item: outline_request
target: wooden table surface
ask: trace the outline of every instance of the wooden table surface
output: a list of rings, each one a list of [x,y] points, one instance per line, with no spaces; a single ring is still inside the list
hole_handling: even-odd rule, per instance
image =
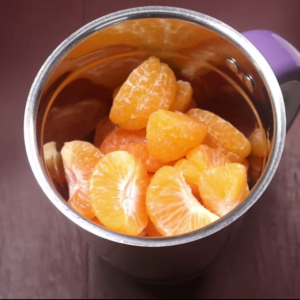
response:
[[[0,189],[1,193],[0,212],[0,298],[116,298],[178,298],[182,297],[197,298],[260,298],[300,298],[300,141],[299,137],[300,115],[295,121],[287,136],[284,154],[278,170],[271,184],[261,199],[248,214],[234,243],[208,273],[191,282],[173,287],[154,287],[134,282],[99,260],[93,251],[86,243],[75,226],[62,215],[46,198],[32,175],[25,152],[23,140],[23,114],[27,95],[32,82],[40,66],[55,47],[65,38],[84,24],[107,13],[126,8],[145,5],[169,5],[189,8],[216,17],[241,31],[260,28],[273,30],[282,35],[300,49],[300,0],[258,0],[246,1],[234,0],[187,1],[175,0],[171,1],[97,0],[0,0],[0,155]]]

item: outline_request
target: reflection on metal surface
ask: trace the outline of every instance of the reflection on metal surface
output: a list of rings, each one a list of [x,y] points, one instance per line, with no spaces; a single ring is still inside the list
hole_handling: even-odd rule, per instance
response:
[[[240,67],[238,63],[237,63],[235,59],[231,58],[227,58],[225,62],[228,68],[235,73],[238,73],[240,71]]]
[[[253,93],[254,87],[255,89],[255,84],[253,79],[250,75],[244,74],[243,76],[243,80],[245,85],[251,93],[252,91]]]

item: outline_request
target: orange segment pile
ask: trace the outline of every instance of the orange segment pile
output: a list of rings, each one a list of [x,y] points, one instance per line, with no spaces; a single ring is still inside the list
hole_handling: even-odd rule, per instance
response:
[[[78,212],[99,226],[125,234],[145,238],[160,238],[184,234],[203,228],[227,214],[244,200],[250,192],[247,182],[247,170],[249,166],[249,175],[256,156],[262,161],[261,143],[262,139],[257,130],[251,135],[251,144],[245,135],[227,121],[211,112],[199,109],[193,97],[193,90],[190,83],[178,80],[170,68],[155,57],[150,57],[130,73],[126,81],[112,92],[113,103],[109,115],[99,120],[94,139],[94,145],[83,141],[66,142],[61,151],[65,177],[69,187],[69,204]],[[50,156],[45,154],[46,165],[52,178],[56,178],[54,156],[58,159],[60,154],[54,149],[56,144],[51,144]]]
[[[89,195],[90,203],[97,217],[103,225],[109,228],[126,234],[137,235],[141,233],[148,223],[148,219],[145,202],[146,190],[149,183],[148,175],[141,162],[132,155],[124,151],[115,151],[104,156],[95,167],[95,169],[89,180]]]
[[[88,194],[88,181],[92,174],[95,166],[98,162],[103,156],[100,150],[91,144],[87,142],[81,141],[73,141],[71,142],[65,143],[61,151],[65,172],[66,179],[68,183],[69,191],[69,204],[79,213],[87,218],[92,219],[96,216],[95,215],[91,208],[89,199]]]
[[[177,86],[176,78],[172,70],[165,64],[161,63],[159,59],[154,57],[150,57],[131,73],[125,83],[121,87],[114,100],[110,113],[110,118],[113,123],[118,124],[121,128],[130,129],[140,129],[146,127],[150,115],[158,109],[169,109],[169,108],[175,97]]]

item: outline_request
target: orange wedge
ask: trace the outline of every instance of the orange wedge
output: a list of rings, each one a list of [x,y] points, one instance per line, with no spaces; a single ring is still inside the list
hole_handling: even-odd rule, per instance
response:
[[[266,157],[268,150],[267,142],[265,133],[264,132],[261,128],[255,128],[250,137],[249,136],[249,140],[251,144],[251,155],[253,155],[259,157]]]
[[[110,229],[126,234],[138,236],[147,227],[148,219],[145,203],[146,191],[149,181],[148,175],[142,163],[132,155],[124,151],[115,151],[104,156],[95,167],[95,169],[89,181],[89,197],[91,205],[96,216],[104,226]]]
[[[230,163],[229,159],[220,151],[216,149],[210,148],[209,146],[205,145],[201,145],[196,147],[188,151],[186,155],[187,160],[193,163],[197,167],[200,172],[210,167],[215,166],[224,166],[228,163]]]
[[[250,154],[251,150],[251,145],[248,139],[237,129],[228,122],[220,117],[216,115],[211,112],[199,109],[193,109],[187,112],[190,117],[195,119],[199,121],[204,124],[207,128],[209,134],[215,139],[224,147],[230,151],[244,158]]]
[[[158,231],[164,236],[172,236],[187,233],[201,228],[217,220],[219,217],[212,213],[202,206],[193,195],[190,188],[186,182],[182,174],[174,168],[166,165],[156,172],[147,190],[147,195],[146,202],[148,215]]]
[[[158,160],[162,162],[168,162],[180,159],[186,154],[188,150],[197,146],[203,141],[207,132],[206,128],[199,122],[181,113],[162,110],[161,109],[151,114],[147,127],[147,144],[150,154]]]
[[[177,89],[174,101],[172,103],[169,109],[171,111],[176,111],[185,112],[189,106],[191,102],[192,98],[192,93],[193,91],[190,83],[188,82],[183,81],[179,80],[178,82],[177,80]]]
[[[43,147],[44,157],[47,168],[48,171],[53,183],[55,186],[58,192],[60,192],[63,197],[65,198],[67,193],[67,186],[65,178],[64,171],[63,163],[61,155],[57,150],[55,142],[48,142],[50,143],[46,143]]]
[[[194,195],[198,200],[200,198],[199,191],[198,183],[199,181],[200,171],[194,163],[184,158],[176,162],[174,166],[175,169],[182,174],[185,179],[185,180],[192,190],[192,191]]]
[[[205,207],[218,216],[223,216],[227,214],[245,199],[249,192],[247,181],[247,175],[245,166],[237,163],[231,163],[224,166],[218,166],[209,168],[201,172],[199,180],[199,189],[200,195]]]
[[[220,151],[226,155],[228,159],[232,162],[241,163],[243,162],[245,158],[239,155],[232,152],[231,152],[227,149],[220,143],[215,139],[208,133],[207,134],[203,142],[203,144],[205,144],[212,148],[216,149]]]
[[[152,156],[149,152],[146,142],[146,133],[145,129],[137,130],[129,130],[118,128],[112,132],[106,137],[101,146],[100,150],[105,154],[109,153],[113,151],[123,150],[133,155],[141,161],[144,165],[148,173],[149,172],[156,172],[160,168],[166,164],[159,161]]]
[[[114,99],[110,114],[110,118],[112,122],[119,125],[119,127],[133,130],[145,128],[151,113],[159,109],[169,109],[169,108],[175,97],[177,86],[176,78],[172,70],[165,64],[161,63],[159,59],[155,57],[151,57],[145,61],[138,67],[132,71],[128,78],[122,86]]]
[[[73,141],[65,143],[61,151],[64,167],[66,179],[68,183],[69,191],[69,201],[70,206],[74,208],[80,214],[89,219],[93,219],[95,215],[91,208],[90,203],[88,196],[88,181],[90,177],[94,170],[95,166],[103,156],[100,150],[91,144],[87,142],[81,141]]]
[[[108,134],[108,135],[103,142],[100,148],[101,151],[105,154],[107,154],[113,151],[122,150],[123,150],[122,147],[129,144],[133,143],[146,144],[146,133],[145,129],[137,130],[128,130],[120,128],[119,128]]]

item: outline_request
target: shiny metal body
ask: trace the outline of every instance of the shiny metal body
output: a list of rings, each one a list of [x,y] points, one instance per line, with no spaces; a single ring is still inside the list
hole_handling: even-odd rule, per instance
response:
[[[237,73],[240,71],[240,67],[236,61],[234,60],[236,59],[231,58],[227,58],[226,60],[226,64],[227,66],[232,72]]]
[[[253,79],[250,75],[246,74],[243,75],[243,80],[245,85],[251,93],[252,92],[253,92],[255,87],[255,83]]]
[[[133,276],[147,280],[175,280],[192,276],[216,261],[237,230],[244,215],[260,197],[268,185],[277,169],[285,143],[286,122],[285,109],[281,90],[273,71],[259,51],[242,35],[222,22],[202,14],[184,9],[164,7],[142,7],[114,13],[91,22],[73,34],[57,47],[44,64],[37,75],[30,91],[25,114],[24,129],[26,149],[31,167],[39,184],[52,203],[68,218],[80,227],[88,241],[93,245],[103,259],[117,268]],[[98,115],[102,113],[100,107],[87,104],[88,99],[106,99],[110,102],[113,89],[122,83],[133,68],[150,55],[157,56],[170,65],[178,78],[188,80],[193,84],[194,96],[198,105],[214,111],[230,121],[249,137],[255,128],[263,130],[270,142],[260,175],[251,183],[252,191],[246,200],[229,214],[209,226],[186,235],[167,238],[145,238],[126,236],[101,227],[82,217],[71,209],[50,180],[43,159],[42,145],[48,141],[56,140],[60,148],[64,141],[75,139],[91,139]],[[75,132],[67,125],[60,122],[59,115],[65,120],[70,114],[81,123],[81,130]],[[238,62],[240,72],[233,72],[225,65],[228,56]],[[95,119],[82,120],[78,114],[86,108],[95,112]],[[242,78],[246,73],[255,81],[255,89],[247,89]]]

